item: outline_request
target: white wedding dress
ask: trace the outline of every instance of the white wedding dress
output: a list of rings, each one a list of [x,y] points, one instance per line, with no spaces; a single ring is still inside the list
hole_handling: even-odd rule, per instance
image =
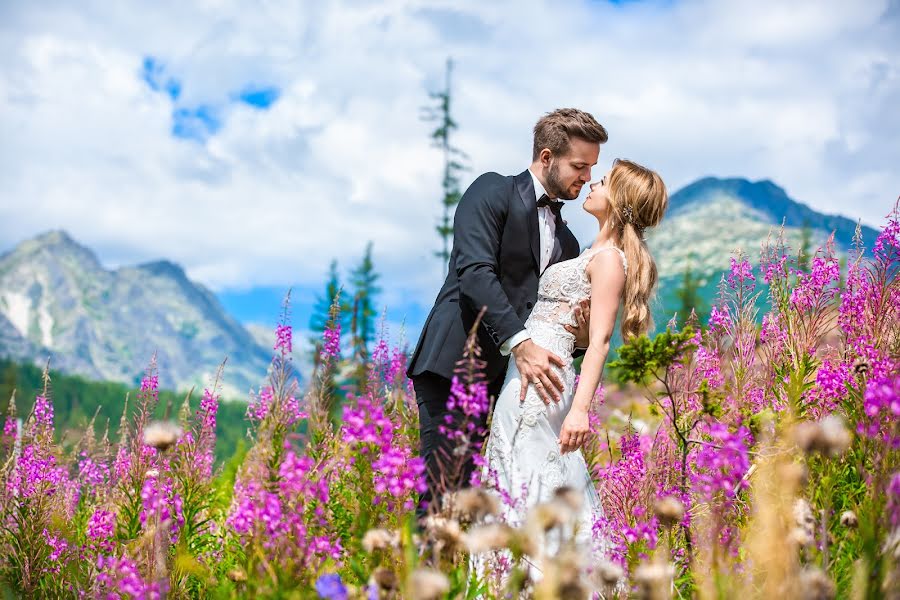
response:
[[[525,325],[534,343],[554,353],[565,361],[565,367],[554,369],[565,385],[560,402],[545,405],[533,386],[529,386],[524,402],[520,402],[521,379],[514,360],[510,360],[504,384],[494,408],[482,476],[483,484],[498,491],[503,509],[502,520],[513,526],[522,525],[530,507],[552,498],[556,489],[568,486],[583,493],[582,509],[575,526],[575,543],[595,559],[606,558],[608,548],[607,537],[600,531],[595,531],[594,525],[603,515],[601,504],[586,463],[580,450],[563,455],[560,451],[559,436],[563,422],[571,407],[575,390],[575,372],[572,364],[575,338],[564,326],[575,326],[574,309],[581,301],[590,297],[590,282],[585,271],[591,259],[600,252],[611,250],[620,253],[627,276],[627,262],[620,248],[609,246],[586,251],[576,258],[555,264],[546,269],[540,278],[537,302]],[[542,555],[553,554],[554,548],[541,548]],[[539,560],[534,565],[539,570]]]

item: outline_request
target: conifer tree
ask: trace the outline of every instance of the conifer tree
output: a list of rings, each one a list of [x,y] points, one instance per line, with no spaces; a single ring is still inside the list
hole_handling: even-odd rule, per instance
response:
[[[435,255],[441,259],[446,268],[449,262],[450,250],[452,246],[453,232],[452,218],[455,207],[459,202],[461,196],[459,175],[465,168],[461,161],[467,158],[465,153],[451,143],[451,133],[458,127],[451,114],[452,89],[451,78],[453,63],[449,57],[446,64],[445,85],[443,90],[429,94],[434,104],[424,110],[423,120],[437,123],[437,127],[431,134],[433,144],[441,149],[443,153],[442,204],[443,212],[436,229],[441,239],[442,245],[441,250],[435,251]]]

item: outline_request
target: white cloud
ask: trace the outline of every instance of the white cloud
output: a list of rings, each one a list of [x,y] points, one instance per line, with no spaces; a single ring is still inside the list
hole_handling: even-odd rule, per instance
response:
[[[433,227],[440,212],[440,154],[428,142],[429,125],[418,120],[429,90],[440,85],[446,55],[456,58],[454,114],[460,125],[457,143],[470,155],[468,180],[483,171],[520,172],[530,159],[531,127],[540,113],[569,104],[591,110],[611,131],[596,176],[617,156],[626,156],[658,168],[673,189],[706,175],[771,178],[802,202],[878,225],[900,191],[900,116],[900,15],[895,2],[766,2],[701,0],[639,3],[467,2],[258,3],[251,9],[239,2],[153,3],[140,12],[97,2],[66,4],[5,3],[0,11],[0,233],[8,245],[43,230],[63,226],[114,263],[166,257],[184,264],[190,275],[216,288],[319,283],[332,257],[349,267],[372,239],[388,302],[416,294],[428,305],[444,271],[431,254],[439,245]],[[171,136],[173,107],[215,106],[223,127],[204,144]],[[183,86],[177,101],[150,89],[139,74],[145,56],[155,56]],[[282,95],[268,111],[229,102],[229,96],[249,85],[277,85]],[[585,242],[594,225],[572,205],[566,216]]]

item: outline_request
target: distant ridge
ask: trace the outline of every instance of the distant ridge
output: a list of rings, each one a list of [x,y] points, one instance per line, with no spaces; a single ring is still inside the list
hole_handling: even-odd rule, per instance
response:
[[[159,366],[161,386],[176,389],[207,385],[221,362],[228,356],[223,382],[232,395],[244,396],[249,388],[260,385],[271,357],[270,350],[259,345],[253,336],[224,310],[215,295],[205,287],[190,280],[180,266],[166,259],[112,270],[105,269],[91,250],[74,241],[65,231],[51,231],[21,243],[0,257],[0,354],[17,360],[42,363],[49,358],[54,368],[93,379],[135,383],[155,352]]]

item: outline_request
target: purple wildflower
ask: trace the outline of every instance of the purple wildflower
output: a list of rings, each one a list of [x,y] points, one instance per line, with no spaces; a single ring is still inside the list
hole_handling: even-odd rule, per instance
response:
[[[321,576],[315,584],[315,588],[320,597],[327,600],[347,600],[348,596],[347,590],[341,580],[340,576],[336,574],[327,574]]]
[[[750,281],[756,282],[752,265],[743,257],[739,260],[734,257],[730,257],[731,264],[728,276],[728,285],[733,289],[744,286],[745,282]]]
[[[701,498],[711,502],[721,492],[727,502],[735,497],[736,492],[748,483],[742,479],[749,468],[748,447],[750,439],[750,432],[744,426],[732,434],[724,423],[714,422],[709,427],[709,435],[711,443],[702,445],[695,457],[695,471],[692,475],[692,485]]]
[[[326,328],[323,334],[324,343],[321,353],[321,358],[326,361],[330,359],[338,358],[340,354],[341,328],[340,321],[335,321],[332,327]]]
[[[408,511],[414,507],[412,494],[421,494],[426,490],[425,473],[425,465],[423,459],[419,457],[412,457],[409,447],[388,448],[372,465],[374,473],[374,489],[379,494],[388,494],[394,499],[405,499],[404,508]]]
[[[292,326],[285,324],[279,324],[276,328],[276,341],[274,346],[274,350],[279,350],[283,355],[292,353]]]

